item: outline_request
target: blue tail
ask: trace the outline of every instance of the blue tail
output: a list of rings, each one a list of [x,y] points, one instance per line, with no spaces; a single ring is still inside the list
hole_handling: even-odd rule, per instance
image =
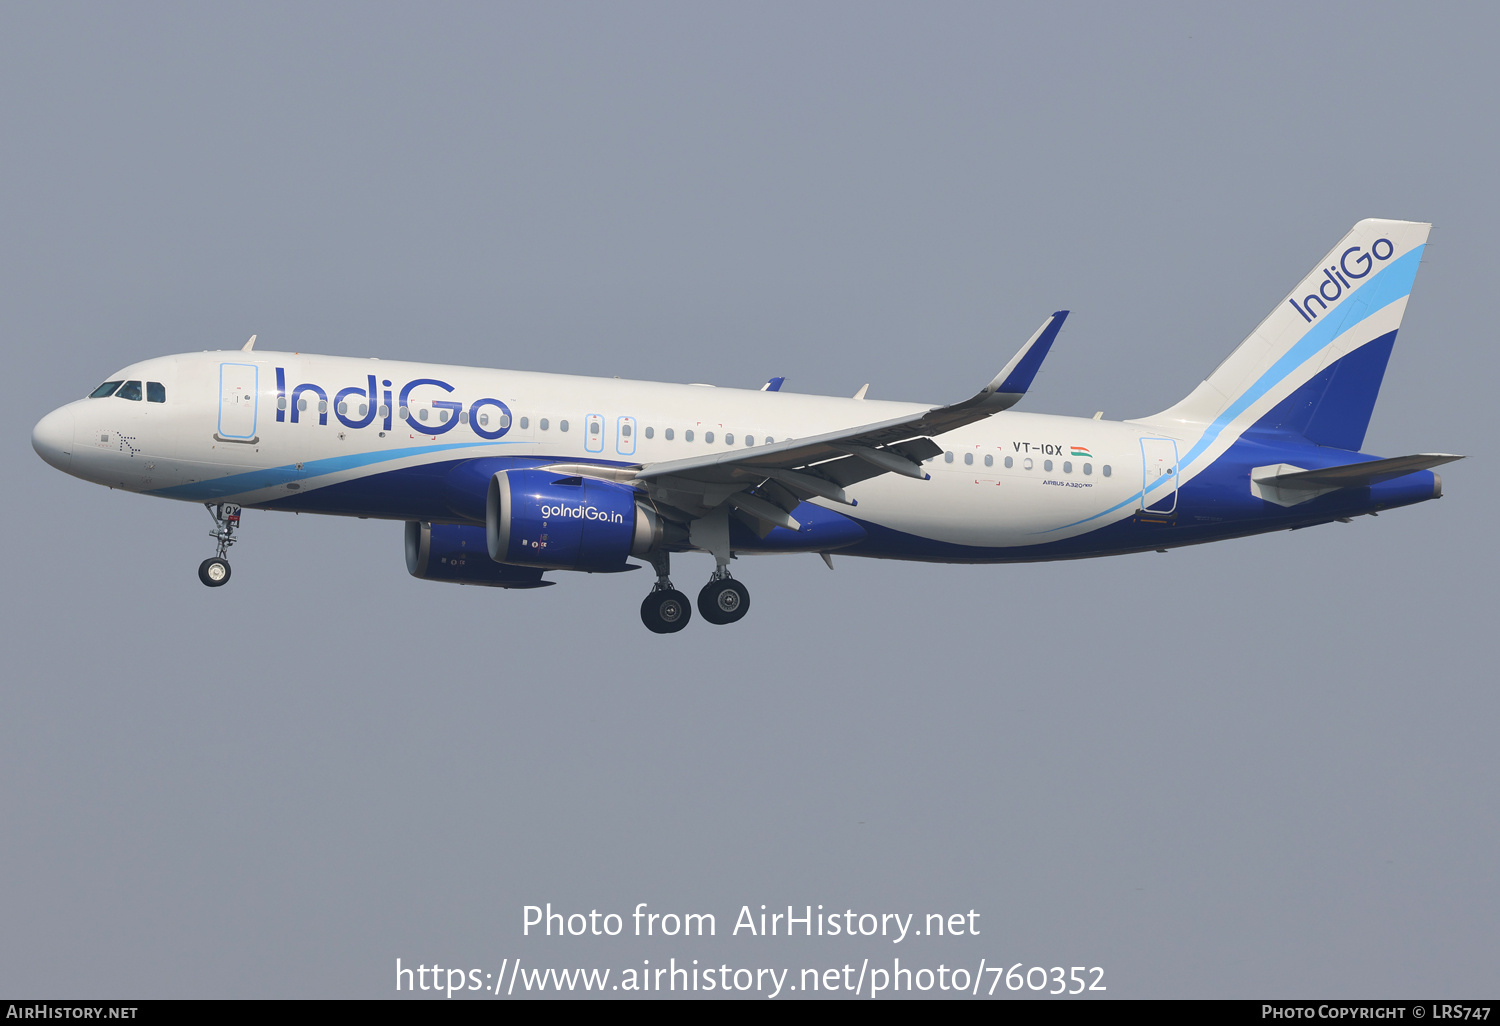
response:
[[[1299,434],[1315,444],[1357,452],[1361,449],[1397,333],[1392,330],[1338,360],[1304,384],[1255,423],[1253,430],[1273,430]]]
[[[1361,447],[1431,226],[1420,222],[1369,220],[1359,222],[1275,308],[1249,337],[1189,397],[1147,421],[1200,435],[1183,463],[1221,449],[1242,431],[1256,430],[1298,435],[1317,445],[1356,452]]]

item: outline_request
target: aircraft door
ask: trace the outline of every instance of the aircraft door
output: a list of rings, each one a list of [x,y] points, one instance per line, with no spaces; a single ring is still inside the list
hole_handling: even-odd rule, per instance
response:
[[[626,456],[634,455],[636,448],[636,434],[637,428],[635,418],[622,416],[617,419],[617,453]]]
[[[597,414],[588,414],[585,420],[585,451],[598,453],[602,451],[604,443],[603,428],[603,417]]]
[[[217,435],[220,439],[247,442],[254,441],[257,427],[258,368],[255,364],[235,363],[222,363],[220,370],[220,402]]]
[[[1141,511],[1150,514],[1164,516],[1176,513],[1179,478],[1178,455],[1175,440],[1164,438],[1145,438],[1140,441],[1143,461],[1143,481]]]

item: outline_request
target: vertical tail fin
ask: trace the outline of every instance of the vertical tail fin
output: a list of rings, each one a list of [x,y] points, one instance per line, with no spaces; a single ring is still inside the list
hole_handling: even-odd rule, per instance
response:
[[[1234,436],[1252,426],[1299,433],[1317,444],[1355,450],[1360,448],[1431,227],[1425,223],[1369,219],[1360,221],[1199,387],[1180,403],[1147,420],[1179,424],[1205,432],[1202,443],[1208,447],[1225,428]]]

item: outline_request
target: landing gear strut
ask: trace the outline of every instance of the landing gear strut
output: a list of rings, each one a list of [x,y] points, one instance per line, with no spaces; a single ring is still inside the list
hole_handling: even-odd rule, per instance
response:
[[[718,625],[726,625],[740,620],[748,610],[750,602],[748,591],[745,586],[730,576],[727,566],[720,566],[700,592],[697,601],[699,612],[708,622]]]
[[[240,506],[230,503],[223,503],[218,505],[206,504],[206,508],[215,522],[209,536],[217,540],[217,551],[215,556],[201,562],[198,573],[200,581],[208,587],[220,587],[229,581],[231,570],[226,555],[228,548],[235,543],[234,533],[240,522]]]
[[[641,605],[641,617],[646,627],[654,633],[665,634],[677,632],[684,628],[691,618],[691,606],[686,595],[674,588],[669,576],[669,554],[664,551],[650,555],[653,567],[657,572],[657,582]]]

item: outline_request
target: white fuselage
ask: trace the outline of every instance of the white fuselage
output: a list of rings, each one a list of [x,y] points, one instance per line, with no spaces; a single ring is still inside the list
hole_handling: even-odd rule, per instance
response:
[[[162,383],[167,401],[158,403],[110,397],[73,402],[53,415],[71,419],[69,474],[112,487],[193,501],[276,507],[290,496],[366,476],[480,456],[514,456],[624,464],[649,463],[806,437],[927,409],[916,404],[689,385],[311,355],[229,351],[170,356],[133,364],[113,377]],[[1078,523],[1128,501],[1143,488],[1142,437],[1163,437],[1157,427],[1099,420],[1007,412],[937,438],[945,453],[927,462],[928,482],[887,474],[850,487],[860,519],[933,541],[988,548],[1009,548],[1056,541],[1101,525]],[[501,438],[481,437],[498,430],[502,414],[511,419]],[[399,512],[371,511],[363,515],[401,517]],[[373,375],[376,395],[366,395]]]

